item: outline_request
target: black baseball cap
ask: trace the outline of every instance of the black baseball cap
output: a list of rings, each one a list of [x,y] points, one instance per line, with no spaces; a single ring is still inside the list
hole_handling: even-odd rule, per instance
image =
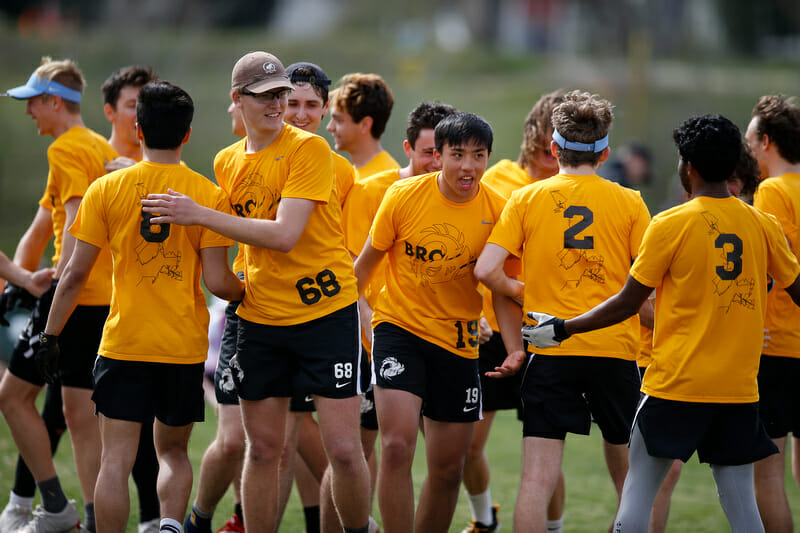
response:
[[[308,62],[296,62],[287,67],[286,72],[289,78],[292,83],[302,82],[306,82],[314,85],[318,85],[327,88],[332,83],[323,70],[318,65]],[[305,70],[310,70],[314,73],[311,75],[302,75],[296,74],[296,71],[301,68]]]

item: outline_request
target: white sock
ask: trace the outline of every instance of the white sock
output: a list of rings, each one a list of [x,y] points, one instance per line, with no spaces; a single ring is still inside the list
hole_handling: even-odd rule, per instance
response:
[[[160,531],[167,533],[181,533],[182,529],[182,524],[174,519],[167,518],[163,518],[160,522]]]
[[[473,519],[485,525],[491,525],[493,517],[492,512],[492,502],[489,487],[483,493],[474,495],[467,493],[472,514]]]
[[[24,497],[17,495],[11,490],[9,500],[9,504],[13,504],[22,507],[32,509],[33,502],[34,498],[32,497]]]
[[[547,533],[562,533],[563,521],[563,516],[557,520],[547,520],[546,525],[546,529]]]

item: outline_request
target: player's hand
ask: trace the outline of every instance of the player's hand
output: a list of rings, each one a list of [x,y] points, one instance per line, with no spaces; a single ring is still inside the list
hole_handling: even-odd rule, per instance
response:
[[[58,372],[60,351],[58,344],[58,335],[50,335],[43,332],[39,336],[39,345],[34,357],[34,361],[37,369],[41,377],[49,384],[55,383],[58,378]]]
[[[545,348],[560,345],[560,343],[570,337],[566,332],[563,319],[558,318],[551,315],[532,311],[528,313],[528,317],[538,322],[536,326],[523,326],[522,331],[522,336],[525,341],[539,348]]]
[[[29,309],[33,309],[36,299],[40,298],[52,285],[53,276],[56,270],[52,268],[45,268],[32,273],[31,276],[30,281],[25,288],[29,293],[35,297],[30,303],[30,307],[20,304],[20,305]]]
[[[5,314],[13,310],[17,305],[27,309],[33,309],[37,298],[25,289],[7,282],[0,296],[0,325],[8,327],[9,323],[5,317]]]
[[[106,162],[105,167],[106,172],[110,172],[121,169],[130,167],[136,164],[137,162],[136,160],[126,157],[120,156],[110,161]]]
[[[504,378],[509,377],[517,373],[522,367],[527,356],[524,351],[520,350],[509,354],[503,362],[502,366],[496,367],[494,372],[486,372],[485,375],[492,378]]]
[[[172,223],[185,226],[197,224],[201,220],[202,214],[202,208],[189,197],[168,188],[168,194],[149,194],[146,199],[142,199],[143,211],[157,215],[150,219],[150,224],[167,224]]]
[[[29,344],[35,353],[38,346],[39,338],[39,333],[43,332],[46,326],[50,310],[57,285],[57,280],[51,278],[50,283],[50,288],[45,291],[37,301],[33,309],[29,320],[30,336]]]
[[[493,335],[493,332],[487,320],[482,316],[479,321],[479,336],[478,338],[479,344],[483,344],[489,341]]]

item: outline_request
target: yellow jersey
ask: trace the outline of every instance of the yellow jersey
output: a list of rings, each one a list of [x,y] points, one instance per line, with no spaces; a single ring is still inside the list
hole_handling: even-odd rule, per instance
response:
[[[439,171],[398,181],[389,188],[379,208],[370,232],[373,246],[379,250],[388,251],[386,282],[378,297],[373,316],[373,327],[383,322],[392,323],[423,339],[462,357],[471,359],[478,358],[478,323],[481,307],[481,298],[473,272],[477,259],[506,202],[502,195],[481,183],[477,196],[466,203],[451,202],[442,195],[438,185]]]
[[[302,234],[293,249],[287,253],[245,244],[240,247],[244,249],[245,296],[236,313],[248,321],[270,325],[292,325],[307,322],[327,315],[355,302],[358,297],[352,259],[346,249],[341,224],[341,208],[334,184],[333,165],[330,147],[324,139],[284,123],[280,134],[270,145],[255,153],[246,153],[246,138],[217,153],[214,165],[217,181],[228,194],[233,211],[237,216],[274,220],[279,202],[284,198],[308,199],[317,203]]]
[[[386,170],[397,169],[401,168],[394,158],[385,150],[375,156],[363,166],[355,169],[355,181],[357,182],[370,176]]]
[[[645,235],[639,254],[629,274],[647,287],[658,287],[657,291],[651,360],[642,387],[644,394],[675,401],[714,403],[752,403],[758,400],[757,376],[762,345],[768,274],[774,278],[777,291],[792,283],[800,272],[800,266],[788,246],[779,224],[774,218],[733,197],[721,198],[699,197],[655,216]]]
[[[336,188],[340,206],[343,207],[348,194],[355,181],[355,170],[352,164],[345,158],[332,150],[333,163]]]
[[[754,198],[754,206],[776,217],[781,225],[795,256],[800,255],[800,196],[800,174],[785,174],[780,176],[768,178],[761,182]],[[800,310],[784,290],[771,290],[768,295],[765,328],[769,330],[770,339],[763,350],[764,354],[775,356],[800,358]]]
[[[141,200],[151,193],[166,193],[168,188],[187,194],[199,204],[227,212],[229,207],[225,193],[209,180],[184,166],[144,162],[116,171],[92,183],[82,201],[75,221],[70,230],[75,238],[103,249],[109,249],[113,260],[112,291],[109,315],[104,328],[99,354],[107,358],[134,361],[180,364],[194,364],[206,360],[208,345],[208,314],[205,297],[200,284],[201,272],[200,249],[231,246],[234,242],[200,226],[181,226],[173,224],[152,225],[148,221],[155,216],[142,211]]]
[[[522,259],[522,280],[525,284],[524,295],[524,311],[537,311],[568,319],[584,313],[617,293],[625,283],[629,269],[650,219],[649,213],[639,193],[594,175],[557,175],[524,187],[512,193],[501,218],[488,240]],[[603,329],[572,336],[556,347],[537,349],[537,353],[553,355],[596,356],[634,360],[639,350],[638,316],[634,316],[623,322]]]

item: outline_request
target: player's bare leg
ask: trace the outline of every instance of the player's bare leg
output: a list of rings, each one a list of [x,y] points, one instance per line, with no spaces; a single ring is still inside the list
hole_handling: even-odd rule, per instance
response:
[[[173,519],[180,523],[183,518],[188,505],[192,487],[192,467],[187,454],[188,444],[193,424],[175,427],[165,425],[157,419],[154,425],[154,439],[156,451],[159,461],[159,472],[157,485],[161,510],[161,519],[168,518]]]
[[[70,434],[76,468],[84,502],[93,502],[95,486],[100,468],[101,448],[101,441],[98,421],[94,413],[94,405],[91,399],[92,390],[72,387],[63,386],[62,391],[65,418]]]
[[[793,531],[793,524],[791,512],[785,490],[785,464],[786,456],[785,452],[787,439],[785,437],[772,440],[779,449],[779,454],[774,454],[754,463],[754,488],[759,511],[765,530],[771,533],[781,533]]]
[[[6,371],[0,383],[0,408],[5,418],[19,452],[33,475],[35,480],[40,481],[54,478],[56,474],[51,455],[49,439],[45,425],[35,406],[35,400],[42,388],[19,378]]]
[[[218,425],[215,439],[209,446],[203,456],[198,477],[198,485],[194,505],[204,513],[213,514],[219,502],[232,482],[240,480],[245,447],[245,436],[240,407],[236,405],[220,404],[217,409]]]
[[[523,468],[520,489],[514,515],[514,531],[519,533],[528,532],[546,532],[547,508],[554,493],[560,477],[564,446],[564,440],[535,437],[524,437],[523,442]]]
[[[128,484],[128,478],[135,462],[141,428],[141,423],[108,418],[104,415],[98,414],[102,443],[102,458],[95,488],[96,497],[94,501],[97,531],[124,531],[127,524],[130,507]]]
[[[415,531],[446,532],[452,520],[458,498],[458,491],[462,478],[464,464],[472,437],[474,423],[438,422],[424,417],[425,433],[425,446],[428,470],[421,492],[415,520]]]

